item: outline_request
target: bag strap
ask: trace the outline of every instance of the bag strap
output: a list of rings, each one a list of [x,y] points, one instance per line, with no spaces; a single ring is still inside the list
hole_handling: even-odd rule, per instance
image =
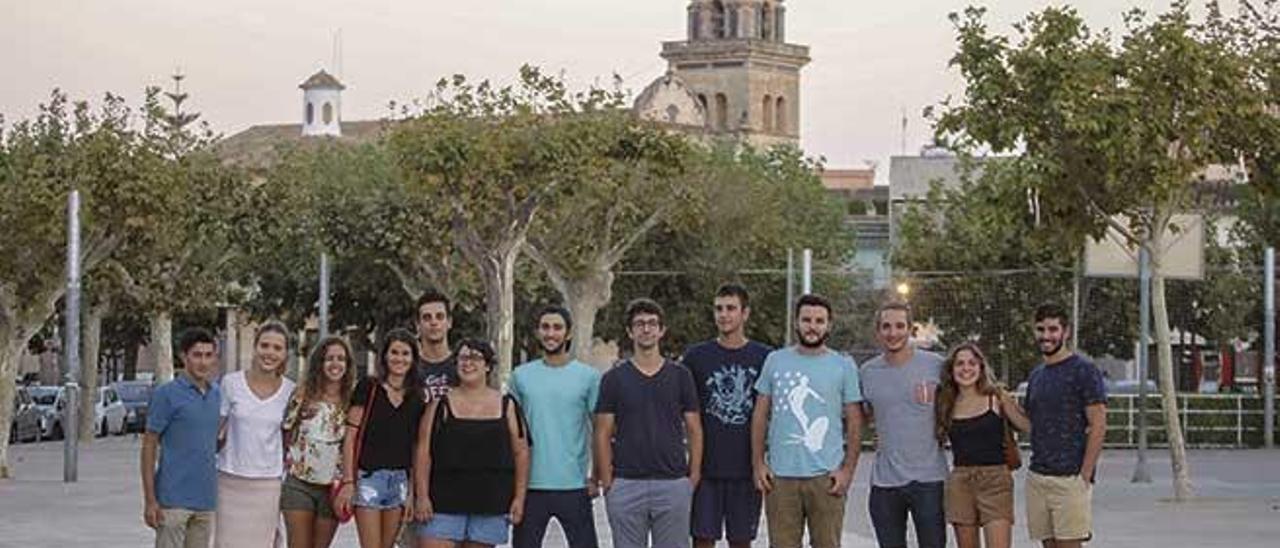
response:
[[[532,447],[532,442],[531,437],[527,431],[527,425],[525,417],[518,401],[511,394],[505,394],[502,399],[502,408],[501,417],[504,421],[507,417],[508,402],[513,407],[516,415],[518,432],[517,433],[519,438],[524,438],[528,437],[528,444]]]
[[[359,469],[360,457],[365,440],[365,434],[366,428],[372,409],[376,397],[378,382],[371,380],[369,393],[359,426],[357,430],[357,437],[354,452],[353,470],[355,470],[358,477]]]

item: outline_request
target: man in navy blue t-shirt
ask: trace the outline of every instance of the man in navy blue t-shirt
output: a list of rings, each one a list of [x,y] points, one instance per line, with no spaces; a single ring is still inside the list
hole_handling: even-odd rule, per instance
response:
[[[752,477],[750,438],[750,424],[756,395],[754,385],[766,357],[772,349],[768,346],[745,338],[745,325],[750,316],[749,295],[743,285],[725,284],[719,288],[714,298],[714,317],[719,334],[717,338],[696,344],[685,351],[682,362],[692,373],[701,404],[704,447],[701,481],[694,494],[691,519],[694,544],[697,548],[711,548],[723,536],[733,548],[748,547],[756,537],[761,507],[761,493],[755,489]]]
[[[691,497],[701,477],[702,433],[696,389],[688,369],[662,357],[659,344],[665,332],[662,308],[650,299],[637,299],[627,306],[627,333],[633,342],[633,356],[621,362],[602,377],[596,408],[595,433],[597,480],[605,494],[605,502],[615,548],[642,548],[650,546],[669,548],[689,547]]]
[[[1101,374],[1092,362],[1070,350],[1065,343],[1069,336],[1067,314],[1063,308],[1053,303],[1037,308],[1034,327],[1037,344],[1045,360],[1030,373],[1026,396],[1026,410],[1031,422],[1031,442],[1032,454],[1026,489],[1028,531],[1032,539],[1041,541],[1045,548],[1072,548],[1080,546],[1092,538],[1091,517],[1092,486],[1105,435],[1106,419],[1106,388]]]

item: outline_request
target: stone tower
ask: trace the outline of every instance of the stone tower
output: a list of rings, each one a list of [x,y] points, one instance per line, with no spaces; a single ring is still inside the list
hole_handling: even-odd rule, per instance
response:
[[[304,92],[304,106],[302,136],[341,136],[341,91],[346,88],[334,76],[323,70],[319,70],[299,86]]]
[[[714,134],[733,136],[759,146],[783,143],[799,144],[800,71],[810,60],[808,47],[786,43],[785,7],[782,0],[691,0],[688,10],[686,41],[663,42],[662,57],[669,62],[669,73],[677,77],[691,89],[705,114],[707,128]]]

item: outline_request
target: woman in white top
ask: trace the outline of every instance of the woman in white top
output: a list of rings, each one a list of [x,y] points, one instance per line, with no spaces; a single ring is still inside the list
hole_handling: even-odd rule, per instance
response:
[[[259,327],[254,338],[254,355],[251,368],[225,375],[221,382],[222,395],[220,440],[222,444],[218,456],[218,494],[215,531],[216,546],[230,548],[267,548],[274,545],[279,517],[280,480],[283,474],[283,454],[282,423],[287,405],[294,389],[294,383],[284,377],[288,352],[288,329],[282,324],[271,320]]]

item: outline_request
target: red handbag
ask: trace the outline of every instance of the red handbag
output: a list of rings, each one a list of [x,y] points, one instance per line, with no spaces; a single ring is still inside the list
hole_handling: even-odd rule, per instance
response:
[[[371,380],[369,396],[366,400],[365,411],[362,415],[361,422],[357,429],[356,444],[354,451],[354,468],[358,476],[360,455],[364,441],[364,431],[368,418],[368,412],[371,408],[376,394],[377,383]],[[344,510],[337,503],[337,499],[342,487],[342,482],[339,478],[330,485],[329,494],[329,502],[336,518],[339,523],[346,523],[352,519],[354,512],[350,506]]]

